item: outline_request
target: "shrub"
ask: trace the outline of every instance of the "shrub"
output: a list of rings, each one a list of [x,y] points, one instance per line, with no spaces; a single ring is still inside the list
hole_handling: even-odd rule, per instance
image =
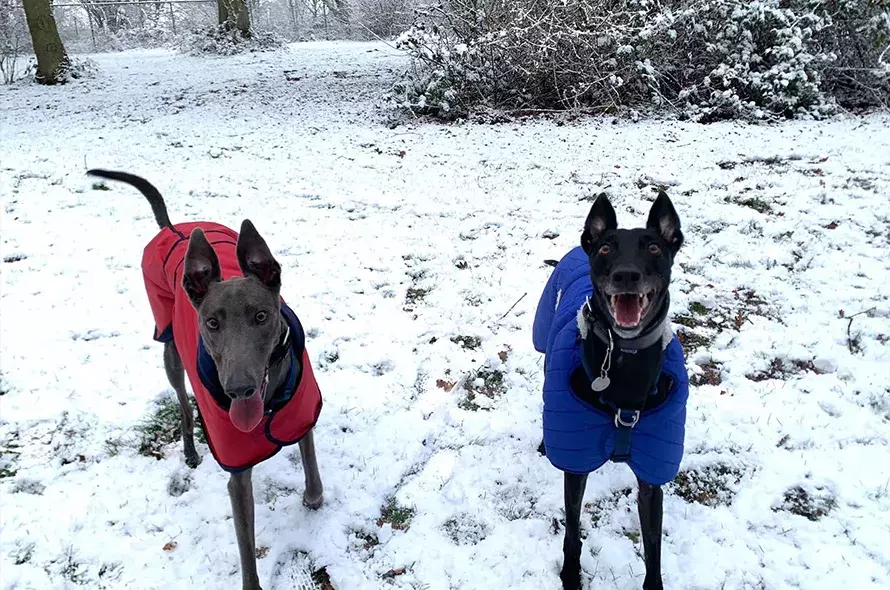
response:
[[[414,25],[397,39],[397,45],[412,57],[412,67],[394,90],[399,104],[416,112],[447,118],[463,117],[481,109],[583,109],[612,113],[624,109],[670,109],[699,121],[742,117],[751,119],[822,115],[832,110],[831,90],[844,86],[840,81],[854,78],[860,95],[886,81],[886,68],[879,60],[885,50],[890,10],[886,0],[859,1],[855,11],[845,9],[852,0],[566,0],[542,3],[536,0],[450,0],[420,13]],[[835,20],[840,13],[844,22],[854,22],[863,22],[853,35],[842,32]],[[870,95],[874,104],[885,101],[888,93],[878,90]]]
[[[253,31],[250,37],[244,37],[238,29],[229,29],[224,25],[219,25],[202,29],[193,30],[191,34],[184,37],[181,47],[182,51],[195,55],[217,55],[228,56],[246,52],[273,51],[284,47],[286,43],[284,39],[275,33]]]

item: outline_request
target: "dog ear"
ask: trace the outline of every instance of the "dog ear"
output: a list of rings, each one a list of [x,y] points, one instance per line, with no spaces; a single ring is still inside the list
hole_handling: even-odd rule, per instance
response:
[[[244,276],[255,276],[267,287],[276,293],[281,289],[281,268],[279,264],[274,258],[265,241],[260,235],[250,220],[245,219],[242,223],[236,249],[239,266]]]
[[[213,248],[207,240],[202,228],[195,228],[191,234],[184,264],[184,272],[182,280],[183,287],[195,308],[199,307],[204,298],[207,294],[212,283],[221,281],[221,270],[218,258]]]
[[[661,189],[650,210],[646,227],[659,233],[665,241],[669,244],[670,248],[674,254],[679,250],[683,242],[683,237],[680,226],[680,219],[671,201],[666,193]]]
[[[617,229],[617,218],[614,209],[605,193],[601,193],[596,198],[587,217],[581,239],[581,245],[586,254],[591,255],[594,246],[605,231]]]

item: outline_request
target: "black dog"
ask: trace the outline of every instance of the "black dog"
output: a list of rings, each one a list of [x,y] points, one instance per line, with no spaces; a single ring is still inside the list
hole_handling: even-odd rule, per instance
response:
[[[661,590],[662,485],[675,478],[682,458],[688,381],[680,342],[671,333],[667,317],[672,263],[683,241],[679,218],[667,194],[660,192],[650,211],[645,228],[619,230],[614,209],[605,195],[600,195],[591,207],[581,238],[581,247],[573,249],[558,263],[541,298],[535,318],[534,343],[537,350],[545,354],[544,415],[544,441],[541,449],[555,466],[564,472],[566,527],[564,542],[564,563],[560,575],[565,590],[581,589],[580,513],[588,474],[608,461],[627,462],[639,481],[638,511],[640,517],[646,572],[643,589]]]

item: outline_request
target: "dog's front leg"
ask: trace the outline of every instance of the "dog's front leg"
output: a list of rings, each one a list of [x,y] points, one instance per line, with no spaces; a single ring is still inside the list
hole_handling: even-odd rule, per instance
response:
[[[643,590],[663,590],[663,585],[661,575],[661,551],[663,508],[663,492],[661,487],[648,484],[638,479],[639,486],[638,501],[638,507],[644,551],[644,557],[646,573],[643,585]]]
[[[228,489],[232,507],[235,530],[240,556],[243,590],[261,590],[256,567],[254,514],[254,501],[252,487],[252,468],[241,472],[231,474]]]
[[[588,474],[580,475],[565,473],[564,478],[565,521],[564,552],[564,560],[560,577],[562,581],[564,590],[581,590],[581,571],[580,560],[582,545],[580,534],[580,519],[583,500]]]
[[[323,503],[323,488],[317,463],[314,445],[314,435],[312,429],[299,441],[299,446],[302,464],[304,470],[305,486],[303,499],[304,505],[313,510],[320,508]]]

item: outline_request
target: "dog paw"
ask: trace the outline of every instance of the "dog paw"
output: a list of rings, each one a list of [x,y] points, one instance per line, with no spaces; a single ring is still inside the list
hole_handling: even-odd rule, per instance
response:
[[[186,454],[185,458],[185,462],[188,467],[194,469],[201,463],[202,459],[200,455],[199,456],[196,451],[194,454]]]
[[[564,567],[560,574],[563,590],[581,590],[581,574],[580,567],[568,569]]]
[[[309,496],[307,493],[304,493],[303,500],[303,505],[308,508],[312,510],[317,510],[323,505],[324,501],[323,492],[314,497]]]

